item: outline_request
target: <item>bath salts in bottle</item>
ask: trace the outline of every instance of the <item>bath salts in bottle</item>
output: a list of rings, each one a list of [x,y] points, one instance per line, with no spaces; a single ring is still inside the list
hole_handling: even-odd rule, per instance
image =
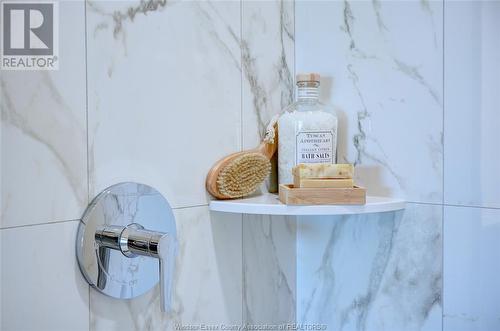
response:
[[[279,136],[278,155],[279,184],[288,184],[293,183],[292,168],[299,163],[336,163],[337,130],[338,120],[332,109],[319,102],[319,97],[320,75],[313,73],[310,74],[298,74],[296,78],[297,82],[297,101],[285,108],[283,113],[278,120],[278,132]]]

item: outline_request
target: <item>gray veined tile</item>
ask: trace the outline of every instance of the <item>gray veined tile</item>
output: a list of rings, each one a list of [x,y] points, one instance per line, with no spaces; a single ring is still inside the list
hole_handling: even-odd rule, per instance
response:
[[[354,162],[357,166],[357,179],[360,184],[366,186],[370,194],[398,196],[410,201],[442,203],[443,155],[442,128],[443,124],[442,57],[442,6],[441,2],[352,1],[334,2],[296,2],[296,54],[298,71],[318,71],[322,73],[322,99],[336,108],[339,119],[338,162]],[[313,19],[316,24],[308,24]]]
[[[91,196],[115,182],[126,181],[143,182],[158,189],[175,208],[208,203],[203,183],[208,170],[218,158],[241,149],[240,136],[241,80],[239,38],[240,33],[239,14],[241,5],[237,2],[170,2],[156,1],[150,6],[138,1],[89,1],[87,6],[88,50],[89,127],[90,137],[89,153]]]
[[[241,49],[242,55],[243,89],[242,112],[244,125],[243,130],[243,138],[244,148],[253,148],[259,144],[269,120],[284,107],[292,102],[295,88],[294,81],[294,67],[295,63],[294,56],[294,2],[290,1],[275,0],[271,1],[242,1],[242,34]]]
[[[242,305],[243,313],[243,322],[250,324],[265,324],[294,323],[296,314],[296,221],[294,217],[257,215],[243,215],[243,301]]]
[[[294,1],[271,0],[273,1],[242,1],[241,57],[242,63],[242,124],[242,142],[244,150],[254,148],[260,143],[268,123],[274,115],[279,114],[282,109],[293,101],[294,89],[294,71],[295,67],[294,48]],[[273,175],[263,186],[263,190],[275,181]],[[272,160],[273,174],[277,173],[277,163]]]
[[[290,1],[242,1],[241,57],[242,61],[242,94],[243,148],[253,148],[259,144],[269,120],[285,106],[293,101],[294,87],[294,3]],[[270,323],[293,322],[295,318],[295,220],[282,217],[274,217],[243,215],[243,319],[245,323]]]
[[[342,330],[435,330],[441,328],[441,296],[442,284],[441,245],[442,240],[441,217],[441,206],[436,206],[410,204],[404,212],[393,212],[359,216],[300,218],[297,228],[298,233],[297,318],[300,323],[325,323],[329,329]]]
[[[339,117],[339,161],[356,163],[357,182],[367,187],[370,194],[398,196],[411,201],[438,203],[434,204],[409,204],[404,212],[354,216],[300,219],[297,228],[298,235],[297,314],[299,322],[326,323],[331,330],[440,330],[442,326],[442,221],[443,171],[443,66],[442,3],[422,1],[399,2],[393,1],[341,1],[335,2],[296,2],[296,47],[297,71],[318,71],[324,74],[322,82],[322,100],[333,104]]]
[[[85,68],[85,57],[84,38],[85,34],[84,1],[60,2],[59,42],[60,48],[58,71],[3,71],[0,78],[1,112],[1,204],[0,227],[8,227],[80,218],[87,203],[86,134]],[[71,29],[63,28],[71,25]]]

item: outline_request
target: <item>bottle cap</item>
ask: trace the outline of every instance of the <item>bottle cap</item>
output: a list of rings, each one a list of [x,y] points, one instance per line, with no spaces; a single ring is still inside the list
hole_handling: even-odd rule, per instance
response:
[[[316,73],[300,73],[296,75],[296,82],[318,82],[319,84],[320,80],[320,74]]]

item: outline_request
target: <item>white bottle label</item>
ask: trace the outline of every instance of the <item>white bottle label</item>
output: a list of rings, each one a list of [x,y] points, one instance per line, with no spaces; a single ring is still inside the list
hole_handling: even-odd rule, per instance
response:
[[[335,156],[336,136],[334,130],[322,130],[320,131],[299,131],[296,135],[296,164],[303,163],[335,163]]]

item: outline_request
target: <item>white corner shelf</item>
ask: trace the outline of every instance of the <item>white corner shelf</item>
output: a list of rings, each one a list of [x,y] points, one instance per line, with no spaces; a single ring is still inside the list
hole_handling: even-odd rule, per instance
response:
[[[405,209],[405,201],[400,199],[372,196],[367,196],[366,205],[307,205],[295,206],[282,204],[279,200],[277,195],[268,193],[252,197],[234,200],[212,200],[209,205],[210,210],[214,211],[230,213],[252,214],[275,215],[294,215],[298,216],[307,215],[338,215],[361,214],[387,212]]]

